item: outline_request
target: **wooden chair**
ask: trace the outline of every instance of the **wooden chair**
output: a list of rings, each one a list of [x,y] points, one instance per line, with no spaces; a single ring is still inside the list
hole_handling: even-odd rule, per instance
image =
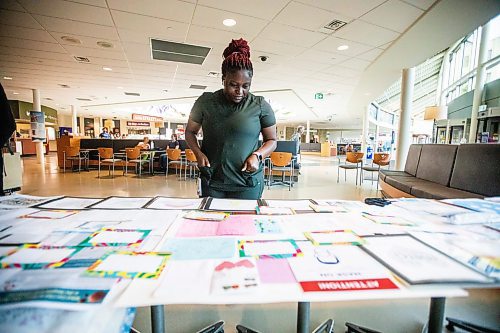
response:
[[[363,175],[363,171],[368,171],[372,173],[371,181],[373,185],[373,172],[378,172],[382,166],[388,166],[390,163],[390,154],[388,153],[375,153],[373,157],[372,163],[370,167],[370,165],[366,165],[361,167],[361,182],[364,180]],[[378,185],[378,176],[377,178],[377,187]]]
[[[81,170],[82,164],[82,160],[86,165],[86,158],[80,154],[80,148],[75,146],[68,146],[64,148],[63,149],[63,172],[65,172],[66,168],[66,160],[71,161],[71,167],[72,171],[77,160],[78,162],[78,172],[82,171]]]
[[[190,171],[190,177],[192,177],[192,174],[193,168],[194,166],[195,174],[196,176],[196,172],[198,165],[196,157],[194,153],[191,149],[185,149],[186,164],[185,175],[185,180],[187,175],[187,167],[189,167]]]
[[[269,177],[268,188],[275,184],[273,176],[273,171],[281,171],[282,175],[282,180],[275,183],[277,184],[288,185],[290,190],[293,185],[294,169],[294,162],[292,158],[292,153],[282,152],[273,152],[270,156],[270,166],[269,170],[270,174]],[[285,172],[289,172],[290,176],[288,181],[285,180]]]
[[[150,163],[150,161],[149,160],[141,159],[141,152],[140,147],[135,147],[133,148],[126,148],[125,151],[126,152],[125,157],[125,164],[124,175],[129,172],[128,171],[128,163],[133,163],[135,167],[135,173],[141,175],[142,173],[142,164],[145,163]],[[139,166],[139,171],[138,168],[138,164]]]
[[[177,171],[183,164],[181,153],[181,149],[177,149],[167,148],[166,151],[167,155],[167,159],[166,170],[165,176],[168,176],[168,172],[170,164],[175,165],[176,165],[176,173],[177,175]]]
[[[114,173],[115,165],[116,162],[122,161],[122,159],[118,159],[114,157],[113,149],[111,148],[107,148],[99,147],[98,150],[98,177],[100,177],[100,173],[101,165],[108,165],[108,169],[110,177],[114,177]],[[111,167],[113,171],[113,175],[111,175]]]
[[[339,178],[340,168],[344,169],[345,175],[345,182],[346,180],[346,170],[349,169],[353,170],[354,168],[356,171],[356,184],[357,186],[358,178],[358,170],[361,166],[364,153],[358,152],[346,152],[346,158],[344,164],[339,163],[338,170],[337,179],[337,183],[339,182]],[[340,162],[340,157],[339,160]]]

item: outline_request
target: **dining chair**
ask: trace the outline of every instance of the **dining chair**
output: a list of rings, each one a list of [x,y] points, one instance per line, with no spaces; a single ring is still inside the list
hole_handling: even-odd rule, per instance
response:
[[[346,160],[345,158],[344,164],[340,164],[340,157],[339,159],[339,163],[337,177],[337,183],[339,182],[339,178],[340,168],[344,169],[345,175],[345,182],[346,180],[346,173],[347,169],[354,170],[355,168],[356,172],[356,186],[358,182],[358,170],[361,166],[364,153],[358,152],[346,152]]]
[[[196,176],[196,170],[198,169],[198,165],[196,157],[194,153],[191,149],[185,149],[185,155],[186,161],[185,178],[186,180],[187,172],[187,168],[189,167],[190,174],[190,178],[193,176],[192,173],[194,167],[195,174]]]
[[[71,161],[71,168],[73,171],[75,163],[78,161],[78,172],[82,171],[81,170],[83,160],[85,165],[85,162],[86,158],[80,154],[80,148],[75,146],[68,146],[63,149],[63,173],[65,172],[66,168],[66,161]]]
[[[98,150],[98,177],[100,177],[100,173],[101,165],[108,165],[108,169],[110,177],[114,177],[114,173],[115,165],[116,162],[122,161],[122,159],[115,158],[112,148],[107,148],[99,147]],[[113,175],[111,175],[111,167],[113,171]]]
[[[367,171],[371,172],[372,178],[371,176],[371,181],[373,185],[373,173],[375,172],[379,172],[379,171],[382,166],[388,166],[390,163],[390,154],[388,153],[375,153],[373,157],[372,163],[370,167],[370,165],[365,165],[361,167],[361,173],[363,173],[363,171]],[[363,179],[363,174],[361,174],[361,180],[363,183],[364,177]],[[377,187],[378,185],[378,176],[377,178]]]
[[[133,148],[126,148],[125,151],[125,164],[124,175],[129,172],[128,171],[128,164],[130,163],[134,164],[135,168],[135,173],[140,175],[141,177],[142,171],[142,165],[145,163],[150,163],[150,160],[142,159],[141,156],[141,152],[140,147],[135,147]]]
[[[183,164],[181,151],[182,150],[178,149],[167,148],[166,150],[167,156],[166,173],[165,174],[166,178],[168,176],[169,166],[171,165],[175,165],[176,167],[176,174],[177,176],[177,171],[178,169],[179,171]],[[182,169],[181,171],[181,177],[182,175]]]
[[[292,158],[292,153],[282,152],[273,152],[270,156],[270,166],[269,170],[270,174],[269,177],[268,188],[276,184],[288,185],[290,190],[293,185],[294,171],[294,161]],[[273,175],[273,171],[281,171],[281,181],[275,183]],[[289,174],[289,181],[285,181],[285,174],[287,171]]]

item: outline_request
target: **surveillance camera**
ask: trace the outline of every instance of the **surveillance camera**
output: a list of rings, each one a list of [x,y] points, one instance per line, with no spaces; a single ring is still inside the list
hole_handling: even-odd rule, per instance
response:
[[[266,62],[268,59],[268,57],[266,56],[259,56],[259,58],[262,62]]]

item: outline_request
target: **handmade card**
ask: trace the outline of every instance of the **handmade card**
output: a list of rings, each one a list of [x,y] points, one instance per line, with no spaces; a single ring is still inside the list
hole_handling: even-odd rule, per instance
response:
[[[291,208],[284,207],[280,207],[258,206],[260,207],[257,207],[257,213],[260,215],[294,215],[295,211]]]
[[[106,209],[139,209],[144,207],[152,199],[147,197],[110,197],[92,206],[91,208]]]
[[[72,247],[43,247],[36,245],[27,245],[20,247],[14,252],[7,255],[0,260],[1,268],[14,268],[33,269],[54,268],[62,265],[79,249]]]
[[[367,252],[382,262],[390,269],[401,277],[410,284],[435,283],[472,282],[487,282],[491,281],[487,277],[464,265],[444,254],[430,247],[424,243],[408,235],[401,235],[397,236],[373,237],[365,237],[366,243],[361,247]]]
[[[120,229],[104,228],[96,232],[95,232],[86,239],[77,246],[89,247],[88,246],[108,247],[109,246],[122,246],[135,247],[139,246],[152,230],[134,230]]]
[[[240,211],[255,212],[256,208],[258,205],[258,201],[256,200],[227,199],[210,198],[206,205],[205,209],[229,212],[236,212]]]
[[[229,216],[229,214],[220,212],[207,212],[194,210],[189,212],[184,215],[184,219],[188,219],[206,221],[221,221],[225,219]]]
[[[365,241],[361,238],[351,230],[336,230],[333,231],[307,232],[303,234],[316,246],[321,245],[361,245]]]
[[[18,217],[28,219],[28,218],[53,219],[62,219],[75,214],[79,212],[80,211],[74,210],[41,210],[32,213],[20,216]]]
[[[211,259],[221,259],[232,258],[235,253],[235,238],[227,238],[215,237],[213,238],[189,238],[181,239],[177,238],[169,239],[161,246],[160,251],[163,252],[168,252],[172,253],[172,260],[188,260]]]
[[[237,261],[224,261],[216,266],[213,273],[211,283],[211,293],[219,294],[224,293],[237,293],[254,290],[259,284],[259,277],[256,266],[253,260],[245,259]]]
[[[392,279],[391,274],[387,269],[356,246],[340,245],[335,246],[328,246],[312,247],[306,250],[304,257],[287,259],[296,279],[300,284],[304,292],[322,292],[372,290],[393,289],[398,289],[398,287]]]
[[[38,205],[37,207],[42,208],[48,209],[65,210],[75,210],[84,209],[103,200],[102,198],[90,198],[68,197],[64,197],[59,199],[53,200],[49,202]]]
[[[135,278],[152,279],[158,278],[166,265],[167,261],[170,257],[171,253],[147,252],[115,251],[106,253],[102,258],[98,260],[86,270],[85,274],[90,276],[120,278],[118,277],[129,279]]]
[[[260,241],[256,240],[253,241],[251,240],[246,241],[241,239],[238,243],[238,248],[240,257],[269,258],[286,258],[300,256],[302,255],[302,252],[294,240],[289,239],[287,240],[264,240]]]
[[[175,198],[161,197],[157,197],[149,204],[148,204],[147,208],[152,209],[175,210],[199,209],[204,199],[202,198],[197,199],[185,198]]]

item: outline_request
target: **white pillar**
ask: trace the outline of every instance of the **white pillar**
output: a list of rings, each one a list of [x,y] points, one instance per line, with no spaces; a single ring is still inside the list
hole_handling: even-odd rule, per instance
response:
[[[77,135],[78,133],[77,117],[77,113],[76,108],[74,105],[71,105],[71,109],[72,123],[72,129],[73,135]]]
[[[361,145],[361,152],[365,153],[365,160],[366,158],[367,146],[369,130],[369,122],[370,124],[369,117],[370,104],[368,104],[365,108],[363,113],[362,124]]]
[[[306,127],[307,125],[306,130],[306,138],[305,142],[308,143],[310,142],[310,120],[307,120]]]
[[[482,27],[480,46],[479,48],[478,65],[476,71],[476,77],[471,116],[471,121],[469,135],[469,143],[475,143],[477,135],[477,118],[479,107],[482,101],[482,96],[485,83],[486,75],[486,67],[484,64],[487,60],[488,43],[491,21]],[[465,127],[464,130],[465,133]]]
[[[36,150],[37,164],[39,164],[44,165],[45,161],[44,154],[44,147],[43,142],[35,142]],[[41,104],[40,91],[37,89],[32,89],[33,97],[33,111],[41,111]]]
[[[402,72],[401,90],[400,109],[401,109],[399,126],[398,131],[398,139],[396,155],[396,170],[403,170],[406,162],[407,156],[411,142],[411,117],[412,109],[413,93],[415,70],[414,68],[405,68]]]

